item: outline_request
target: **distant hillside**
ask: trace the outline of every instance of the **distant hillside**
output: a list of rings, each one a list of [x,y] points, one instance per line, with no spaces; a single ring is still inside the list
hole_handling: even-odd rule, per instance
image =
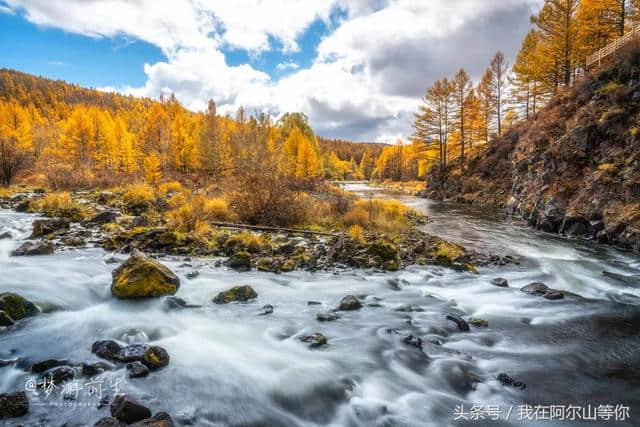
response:
[[[342,160],[349,161],[352,156],[359,165],[365,152],[369,152],[376,160],[387,145],[388,144],[361,142],[355,142],[344,140],[322,138],[324,137],[317,137],[323,152],[333,152]]]
[[[506,207],[510,213],[519,213],[532,225],[546,231],[587,237],[640,251],[640,48],[634,47],[621,55],[617,63],[594,75],[586,77],[570,89],[559,94],[540,112],[489,143],[486,150],[469,159],[462,170],[457,165],[450,167],[442,176],[435,170],[430,174],[428,196],[443,199]]]
[[[83,104],[100,107],[113,111],[120,109],[131,110],[137,108],[149,108],[155,101],[149,98],[139,98],[113,93],[104,92],[93,89],[89,89],[60,80],[54,80],[4,68],[0,70],[0,99],[5,100],[13,99],[23,105],[32,104],[41,111],[57,104],[65,104],[70,105]]]

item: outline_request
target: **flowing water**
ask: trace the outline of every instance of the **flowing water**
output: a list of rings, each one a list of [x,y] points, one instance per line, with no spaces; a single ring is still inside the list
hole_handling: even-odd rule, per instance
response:
[[[24,368],[38,361],[57,358],[78,362],[97,362],[90,350],[93,341],[104,339],[151,343],[164,347],[172,357],[169,366],[142,379],[128,379],[125,368],[109,371],[92,380],[82,379],[63,390],[29,392],[30,412],[27,417],[6,421],[8,425],[87,426],[108,414],[108,407],[97,408],[100,394],[112,396],[117,389],[134,397],[155,411],[169,411],[178,425],[217,426],[475,426],[640,425],[640,259],[614,250],[542,233],[508,222],[497,213],[403,196],[402,201],[430,215],[427,231],[473,249],[518,257],[520,265],[482,268],[479,276],[430,266],[410,268],[396,273],[353,271],[273,274],[258,272],[239,273],[215,265],[211,259],[192,260],[191,267],[175,256],[160,259],[181,277],[180,297],[202,307],[168,311],[163,300],[123,301],[110,297],[110,273],[116,265],[104,262],[110,254],[96,248],[59,251],[50,256],[9,258],[9,251],[29,234],[33,216],[0,210],[0,233],[9,229],[14,235],[11,240],[0,240],[0,290],[17,292],[37,303],[44,312],[0,334],[0,359],[19,358],[18,362],[0,368],[0,392],[29,389],[36,377]],[[547,420],[550,406],[568,413],[569,405],[580,408],[612,405],[611,420],[585,421]],[[250,284],[260,294],[256,302],[216,306],[210,301],[219,291],[238,284]],[[338,322],[317,322],[316,313],[334,308],[346,293],[365,297],[363,309],[345,313]],[[564,300],[552,301],[525,294],[518,289],[536,280],[568,293]],[[462,332],[445,315],[449,313],[488,320],[488,327]],[[328,346],[312,350],[298,338],[319,331],[328,337]],[[495,378],[502,372],[527,385],[524,389],[503,385]],[[495,287],[488,282],[498,275],[509,280],[510,288]],[[423,339],[422,350],[403,342],[408,334]],[[346,188],[366,195],[372,189],[352,183]],[[272,315],[261,315],[264,303],[275,306]],[[186,275],[196,269],[201,275],[190,281]],[[535,415],[524,405],[539,406]],[[611,407],[600,407],[600,417]]]

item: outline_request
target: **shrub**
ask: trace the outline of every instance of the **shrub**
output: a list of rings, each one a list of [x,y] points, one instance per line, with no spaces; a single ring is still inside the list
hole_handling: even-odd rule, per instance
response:
[[[367,227],[370,223],[369,213],[360,207],[354,207],[345,214],[343,218],[343,223],[347,226],[355,226],[355,225]]]
[[[155,200],[154,191],[148,184],[134,184],[127,187],[126,188],[122,197],[125,205],[129,211],[138,214],[148,209]]]
[[[200,195],[193,196],[185,192],[181,192],[170,199],[169,204],[172,209],[167,214],[168,221],[170,226],[181,231],[188,232],[195,231],[198,222],[205,222],[218,220],[223,221],[228,221],[236,218],[229,209],[225,200],[218,198],[209,199],[204,196]]]
[[[260,252],[271,247],[271,241],[266,236],[248,232],[241,232],[231,236],[225,241],[224,245],[226,252],[235,252],[239,249],[254,253]]]
[[[393,200],[388,200],[372,199],[370,200],[358,200],[353,208],[343,216],[342,221],[345,226],[351,226],[358,225],[365,228],[376,229],[391,232],[402,232],[407,230],[410,225],[409,216],[413,211],[399,201]]]
[[[48,216],[61,217],[67,218],[78,221],[85,218],[86,210],[82,206],[75,202],[73,200],[69,192],[58,192],[56,193],[48,193],[42,198],[35,201],[32,205],[32,210],[38,211]]]
[[[182,184],[180,182],[176,181],[171,181],[169,182],[163,183],[158,186],[158,192],[159,196],[163,197],[170,193],[176,193],[182,190],[183,188]]]
[[[74,190],[89,187],[94,178],[87,172],[79,168],[75,168],[69,165],[58,164],[49,164],[46,169],[46,179],[50,188],[54,190]]]
[[[363,227],[359,225],[353,225],[348,229],[348,233],[350,237],[354,240],[358,242],[363,242],[364,240],[364,234]]]

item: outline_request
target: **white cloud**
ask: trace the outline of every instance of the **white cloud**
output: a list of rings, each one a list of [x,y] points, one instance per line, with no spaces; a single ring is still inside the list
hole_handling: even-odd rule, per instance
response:
[[[235,110],[240,105],[253,109],[265,109],[270,112],[301,111],[309,115],[313,126],[320,134],[367,140],[380,140],[408,134],[411,116],[424,89],[431,80],[450,74],[463,65],[476,75],[499,47],[512,56],[528,26],[528,15],[542,0],[329,0],[300,1],[296,0],[186,0],[177,2],[172,0],[5,0],[11,8],[23,10],[27,19],[32,22],[94,37],[123,36],[143,40],[161,48],[167,59],[154,64],[146,64],[144,70],[148,77],[144,87],[119,89],[125,93],[155,97],[164,92],[173,92],[189,108],[204,109],[208,98],[214,98],[222,112]],[[275,70],[291,72],[278,81],[249,65],[230,66],[226,61],[223,49],[244,49],[254,56],[278,49],[286,54],[300,49],[298,38],[318,18],[335,30],[324,37],[317,48],[317,57],[309,68],[301,69],[295,62],[283,61]],[[340,20],[334,20],[338,9]]]
[[[8,14],[9,15],[13,15],[15,12],[10,8],[4,5],[1,5],[0,3],[0,13]]]
[[[295,70],[299,68],[299,66],[296,62],[288,61],[290,62],[286,62],[280,63],[275,67],[276,71],[278,71]]]

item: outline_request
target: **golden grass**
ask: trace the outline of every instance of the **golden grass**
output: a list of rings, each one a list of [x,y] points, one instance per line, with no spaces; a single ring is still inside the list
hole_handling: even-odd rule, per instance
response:
[[[154,191],[152,187],[144,183],[139,184],[134,184],[129,186],[125,188],[123,196],[123,201],[128,205],[147,205],[152,203],[155,199]]]
[[[349,227],[348,232],[349,236],[355,241],[359,242],[363,242],[364,240],[364,230],[362,226],[356,224]]]
[[[171,227],[181,231],[188,232],[196,231],[199,222],[204,223],[212,221],[234,221],[236,217],[229,207],[226,201],[221,198],[208,198],[202,195],[193,195],[186,192],[182,192],[173,196],[169,201],[169,205],[171,209],[167,214],[168,223]]]
[[[411,226],[408,215],[413,211],[402,203],[396,200],[379,199],[365,200],[360,199],[356,202],[352,208],[345,213],[342,218],[343,224],[348,227],[357,225],[364,228],[390,232],[404,232]]]

